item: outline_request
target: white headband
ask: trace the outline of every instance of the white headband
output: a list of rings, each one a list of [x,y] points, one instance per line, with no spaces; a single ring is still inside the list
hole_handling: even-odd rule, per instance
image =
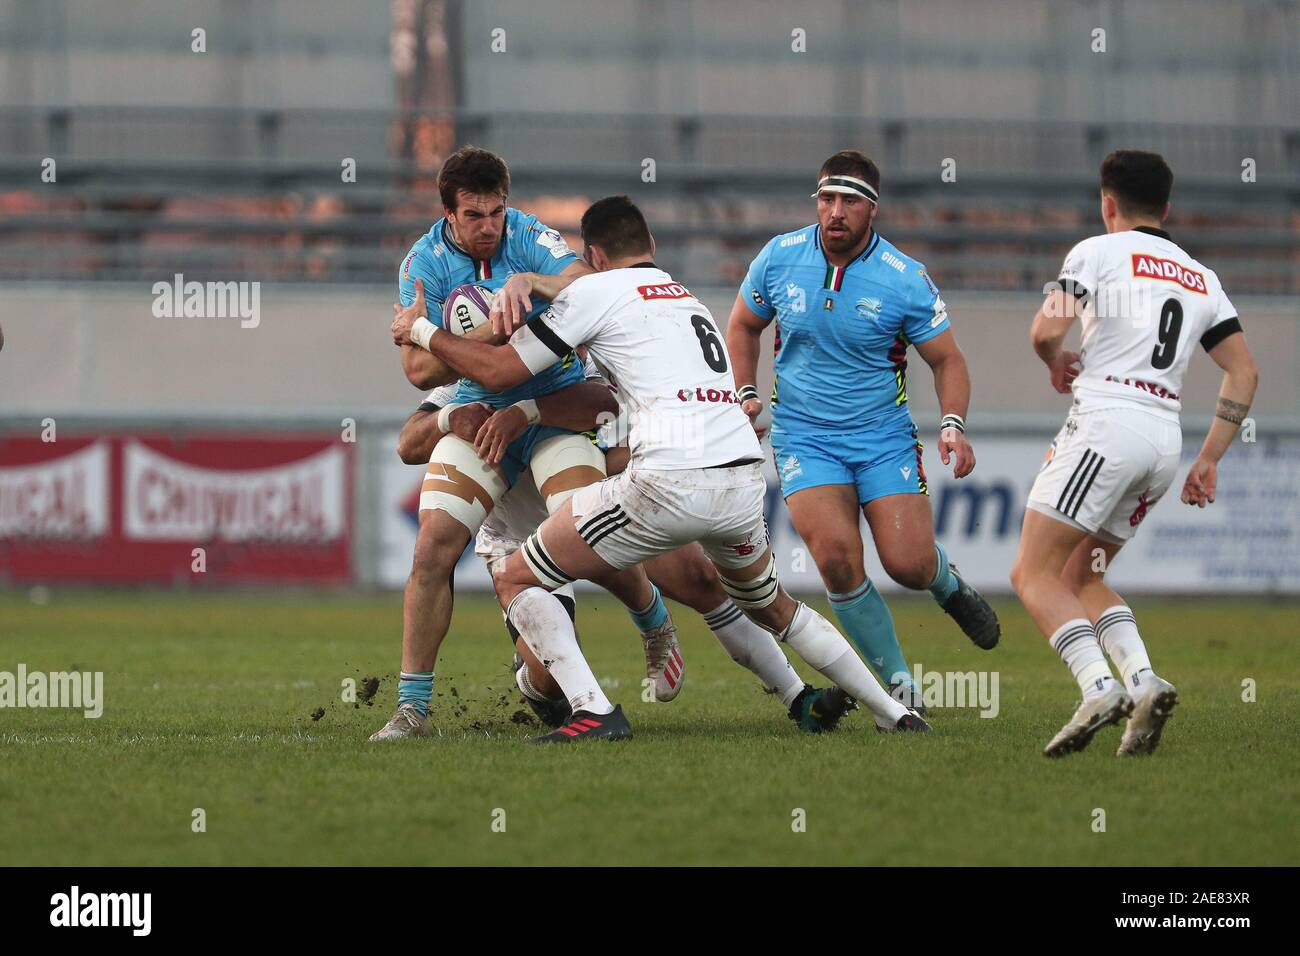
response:
[[[859,178],[843,175],[829,175],[821,179],[818,184],[817,191],[811,196],[814,198],[823,191],[833,192],[863,196],[874,204],[878,204],[878,192],[873,186]]]

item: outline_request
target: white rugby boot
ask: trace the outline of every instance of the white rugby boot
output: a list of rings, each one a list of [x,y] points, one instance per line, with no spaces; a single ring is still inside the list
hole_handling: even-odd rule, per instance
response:
[[[400,703],[392,717],[381,729],[370,736],[369,740],[373,742],[412,737],[429,737],[430,733],[427,715],[421,715],[413,703]]]
[[[1153,674],[1144,678],[1142,688],[1135,700],[1135,705],[1116,755],[1121,756],[1147,755],[1153,752],[1158,744],[1165,724],[1179,700],[1174,685]]]
[[[662,626],[641,632],[646,660],[646,675],[654,684],[655,699],[660,702],[672,701],[679,693],[684,679],[685,665],[678,641],[677,630],[669,615]]]
[[[1096,732],[1106,726],[1114,723],[1133,712],[1134,702],[1119,681],[1112,681],[1110,688],[1100,696],[1082,702],[1070,720],[1042,751],[1045,757],[1056,757],[1080,751],[1087,747]]]

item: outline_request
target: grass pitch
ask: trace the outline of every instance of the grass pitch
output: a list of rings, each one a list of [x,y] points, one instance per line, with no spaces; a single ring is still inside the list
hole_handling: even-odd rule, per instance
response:
[[[99,720],[66,710],[0,708],[0,863],[11,865],[424,864],[1300,864],[1300,605],[1295,602],[1134,600],[1134,610],[1159,672],[1178,686],[1182,700],[1153,758],[1117,760],[1118,729],[1107,729],[1081,754],[1050,762],[1039,751],[1071,713],[1077,693],[1070,676],[1015,602],[998,601],[1005,637],[993,653],[977,651],[928,599],[890,598],[909,661],[937,671],[997,670],[1001,713],[983,720],[974,708],[932,711],[933,735],[880,736],[863,713],[851,713],[836,734],[800,735],[777,702],[726,657],[695,613],[673,606],[689,670],[681,698],[670,704],[642,703],[640,645],[626,615],[606,598],[582,596],[578,623],[591,664],[629,715],[637,737],[629,743],[547,748],[528,746],[507,664],[511,653],[495,606],[483,597],[462,597],[440,662],[433,715],[441,736],[380,746],[366,742],[395,704],[400,628],[399,597],[95,594],[54,596],[41,606],[18,594],[0,597],[0,671],[103,670],[105,706]],[[382,677],[373,707],[341,701],[342,681]],[[1247,677],[1255,680],[1256,702],[1242,701]],[[192,832],[197,807],[206,815],[206,832]],[[1095,809],[1105,810],[1105,832],[1094,832]]]

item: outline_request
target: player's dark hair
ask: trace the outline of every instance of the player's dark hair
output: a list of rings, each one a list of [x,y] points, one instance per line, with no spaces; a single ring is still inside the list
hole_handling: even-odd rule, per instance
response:
[[[499,194],[503,199],[509,195],[510,185],[510,175],[507,165],[501,157],[489,150],[481,147],[466,145],[459,149],[446,159],[438,175],[437,183],[442,204],[451,211],[456,212],[458,191],[463,190],[472,194]]]
[[[830,157],[823,163],[818,175],[818,181],[827,176],[846,175],[861,179],[879,191],[880,187],[880,170],[874,162],[862,152],[855,150],[841,150]]]
[[[1124,213],[1161,217],[1170,197],[1173,180],[1172,170],[1160,154],[1137,150],[1115,150],[1100,163],[1100,188],[1113,195]]]
[[[640,210],[627,195],[617,195],[601,199],[592,204],[582,216],[580,229],[584,244],[598,246],[612,259],[620,259],[631,255],[651,252],[652,242],[648,224]]]

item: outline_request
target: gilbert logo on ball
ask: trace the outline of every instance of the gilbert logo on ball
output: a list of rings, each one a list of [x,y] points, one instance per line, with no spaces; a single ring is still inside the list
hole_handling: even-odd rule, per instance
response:
[[[443,308],[444,326],[447,331],[457,335],[464,335],[488,321],[491,306],[495,293],[491,290],[484,287],[466,283],[454,289],[447,298]]]

